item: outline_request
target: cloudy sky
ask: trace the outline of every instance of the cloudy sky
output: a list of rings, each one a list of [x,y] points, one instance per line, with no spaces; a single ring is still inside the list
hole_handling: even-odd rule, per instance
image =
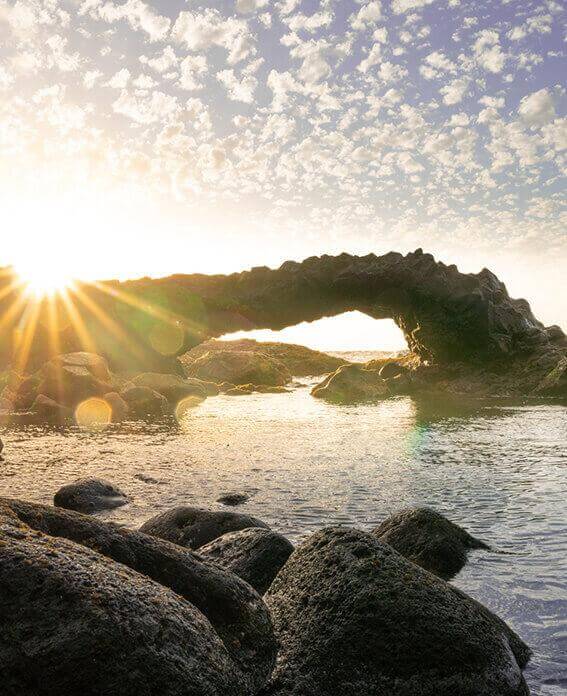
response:
[[[565,80],[565,10],[560,0],[229,0],[205,3],[194,0],[0,0],[0,183],[3,214],[1,262],[8,263],[31,251],[52,258],[54,247],[83,275],[127,275],[234,270],[327,252],[407,251],[419,246],[469,271],[488,266],[500,274],[515,294],[527,295],[545,321],[567,324],[567,304],[560,289],[567,272],[566,212],[561,204],[567,135]]]

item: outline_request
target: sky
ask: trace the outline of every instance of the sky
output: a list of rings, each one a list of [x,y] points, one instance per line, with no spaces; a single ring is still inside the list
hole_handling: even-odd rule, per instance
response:
[[[56,271],[91,278],[157,276],[178,272],[229,272],[323,253],[409,251],[420,246],[469,273],[488,266],[505,281],[512,295],[526,296],[543,322],[567,325],[567,218],[563,193],[567,134],[565,75],[565,8],[558,0],[279,0],[229,0],[205,3],[192,0],[0,0],[0,201],[4,218],[0,235],[0,264],[48,264]],[[360,348],[377,339],[366,323],[355,330],[352,316],[319,330],[327,337],[339,326]]]

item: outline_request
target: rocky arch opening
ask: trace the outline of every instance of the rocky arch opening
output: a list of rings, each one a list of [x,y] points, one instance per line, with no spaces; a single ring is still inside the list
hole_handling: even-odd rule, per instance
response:
[[[271,342],[300,345],[310,349],[328,353],[345,352],[362,354],[376,351],[393,354],[408,350],[408,344],[402,331],[392,319],[375,319],[356,310],[352,310],[330,317],[326,317],[310,322],[305,321],[279,330],[265,329],[235,332],[222,335],[218,339],[224,341],[254,340],[260,342]]]

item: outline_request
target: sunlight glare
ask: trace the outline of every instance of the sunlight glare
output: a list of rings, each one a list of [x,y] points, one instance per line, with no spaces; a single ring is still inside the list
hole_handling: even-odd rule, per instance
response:
[[[73,281],[73,277],[71,273],[61,265],[55,264],[50,260],[35,257],[27,260],[23,263],[19,263],[15,265],[15,270],[20,280],[25,287],[27,294],[39,299],[45,297],[53,296],[63,291],[71,286]]]

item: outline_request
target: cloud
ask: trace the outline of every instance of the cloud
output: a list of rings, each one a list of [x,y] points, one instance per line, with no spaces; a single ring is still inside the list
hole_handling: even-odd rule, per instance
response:
[[[518,112],[523,122],[530,126],[542,126],[552,121],[555,117],[555,104],[552,94],[545,88],[524,97],[523,97],[518,108]]]
[[[382,16],[382,11],[381,2],[378,0],[373,0],[375,1],[368,2],[359,10],[357,14],[351,17],[350,24],[355,31],[363,30],[379,21]]]
[[[248,14],[253,12],[264,7],[268,4],[268,0],[236,0],[235,8],[238,13],[243,14]]]
[[[114,75],[106,84],[108,86],[115,89],[124,89],[129,81],[131,76],[130,72],[127,68],[123,68]]]
[[[181,76],[180,74],[179,86],[183,89],[190,91],[200,89],[203,85],[198,78],[207,72],[207,61],[205,55],[197,55],[195,56],[188,56],[184,58],[180,65]]]
[[[119,97],[112,105],[113,110],[115,113],[123,115],[137,123],[145,125],[157,122],[161,122],[175,114],[180,110],[179,104],[174,96],[156,90],[147,95],[140,96],[124,90]]]
[[[507,56],[502,52],[499,40],[499,33],[493,30],[483,30],[477,34],[477,38],[473,46],[473,51],[479,66],[491,73],[498,73],[503,70]]]
[[[440,92],[443,96],[443,102],[447,105],[453,105],[461,102],[469,89],[470,81],[466,78],[457,78],[447,85],[441,88]]]
[[[410,10],[416,10],[431,4],[436,0],[393,0],[392,7],[394,13],[398,14],[402,14]]]
[[[127,0],[124,4],[118,5],[112,2],[106,2],[102,4],[92,2],[87,4],[86,9],[90,10],[91,15],[99,18],[109,23],[113,23],[123,19],[127,21],[133,29],[143,31],[148,34],[151,41],[158,41],[164,39],[169,31],[171,23],[170,19],[155,13],[153,9],[141,0]]]
[[[361,73],[367,73],[370,68],[375,65],[379,63],[381,59],[381,44],[375,43],[372,47],[366,58],[361,61],[357,68]]]
[[[216,77],[226,88],[230,99],[247,103],[252,103],[255,91],[259,82],[253,75],[245,75],[239,80],[236,76],[234,70],[228,69],[217,73]]]

